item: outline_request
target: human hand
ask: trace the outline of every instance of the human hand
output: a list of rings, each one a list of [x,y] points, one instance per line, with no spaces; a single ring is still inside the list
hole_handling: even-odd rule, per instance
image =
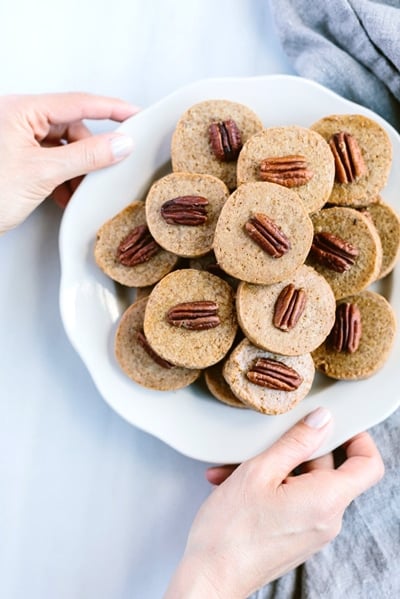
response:
[[[109,119],[120,122],[137,112],[137,108],[121,100],[80,93],[67,93],[0,97],[0,233],[12,228],[23,221],[50,193],[61,206],[65,206],[81,179],[81,175],[117,162],[129,154],[132,149],[131,137],[116,133],[92,135],[84,123],[83,119]]]
[[[378,481],[383,475],[383,463],[372,439],[367,433],[359,434],[344,445],[346,460],[335,470],[331,456],[311,461],[303,473],[296,476],[288,476],[293,470],[312,456],[329,433],[330,413],[322,408],[318,408],[286,433],[272,446],[256,457],[245,462],[232,471],[232,467],[218,467],[210,469],[207,474],[209,480],[219,484],[201,507],[192,525],[184,555],[164,599],[226,598],[243,599],[262,586],[286,573],[302,563],[336,536],[340,530],[344,510],[352,500]]]

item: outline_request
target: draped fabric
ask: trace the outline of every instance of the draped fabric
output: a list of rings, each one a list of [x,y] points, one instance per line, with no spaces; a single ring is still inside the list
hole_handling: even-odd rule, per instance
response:
[[[400,129],[400,0],[383,1],[357,0],[270,0],[278,32],[284,49],[295,69],[300,75],[317,81],[349,99],[369,107]]]

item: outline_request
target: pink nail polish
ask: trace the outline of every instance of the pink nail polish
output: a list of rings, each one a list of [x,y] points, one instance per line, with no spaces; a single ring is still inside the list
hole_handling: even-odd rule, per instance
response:
[[[327,409],[323,407],[318,407],[304,418],[303,422],[308,426],[315,429],[319,429],[323,427],[331,420],[332,416],[331,412]]]
[[[126,135],[120,134],[111,139],[111,147],[112,153],[115,159],[118,160],[130,154],[133,148],[133,139]]]

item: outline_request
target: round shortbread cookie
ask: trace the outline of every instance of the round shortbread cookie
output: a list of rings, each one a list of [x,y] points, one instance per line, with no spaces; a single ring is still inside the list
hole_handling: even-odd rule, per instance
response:
[[[205,368],[218,362],[227,354],[235,338],[237,327],[233,289],[220,278],[207,272],[190,269],[183,269],[169,274],[158,283],[149,296],[144,319],[144,332],[150,344],[159,355],[173,364],[189,368]],[[203,325],[196,319],[205,317],[205,325],[211,321],[217,325],[213,328],[197,328]],[[180,304],[187,304],[183,308]]]
[[[224,360],[208,368],[204,372],[204,376],[207,387],[211,394],[218,400],[232,407],[241,408],[249,408],[234,395],[229,386],[223,377],[222,372]]]
[[[279,185],[263,182],[253,182],[242,185],[229,197],[222,210],[216,226],[214,242],[214,250],[219,266],[232,276],[245,281],[258,284],[271,284],[288,278],[304,262],[312,242],[313,228],[312,223],[297,193]],[[279,230],[284,236],[289,244],[289,249],[279,257],[273,257],[252,238],[244,228],[255,218],[259,219],[259,215],[266,216]]]
[[[223,375],[234,394],[250,407],[265,414],[281,414],[290,410],[307,395],[312,385],[315,371],[313,361],[310,354],[292,357],[284,356],[268,352],[256,347],[249,340],[244,339],[232,352],[225,363],[223,370]],[[301,384],[294,391],[286,391],[268,388],[251,382],[248,378],[248,373],[254,366],[255,361],[260,358],[274,360],[294,370],[302,379]]]
[[[161,178],[152,185],[145,201],[147,224],[154,239],[166,250],[183,257],[196,257],[208,253],[212,248],[215,226],[222,207],[229,196],[229,191],[227,187],[221,180],[209,175],[202,175],[187,173],[174,173]],[[185,224],[189,221],[196,224]]]
[[[313,124],[310,128],[319,133],[327,142],[331,142],[335,147],[336,174],[335,181],[329,202],[338,205],[358,207],[367,205],[375,201],[375,197],[385,185],[389,175],[392,159],[392,147],[388,134],[377,122],[363,115],[355,114],[342,114],[326,116]],[[332,137],[343,133],[349,136],[345,140]],[[341,182],[343,178],[340,172],[346,172],[345,178],[346,182]],[[351,149],[355,141],[355,150]]]
[[[314,227],[314,239],[312,248],[306,262],[313,267],[326,278],[332,288],[336,300],[361,291],[376,279],[380,270],[382,261],[382,248],[379,236],[370,218],[355,209],[343,207],[334,207],[321,210],[311,216]],[[334,235],[333,241],[336,247],[332,247],[332,239],[325,241],[321,235]],[[338,273],[333,267],[334,263],[347,270]],[[357,255],[349,255],[354,251]],[[344,247],[340,248],[337,244]]]
[[[170,365],[152,352],[143,336],[143,322],[147,298],[143,298],[130,306],[122,315],[115,336],[115,356],[122,369],[130,379],[145,387],[161,391],[176,390],[187,386],[196,380],[200,374],[200,370],[182,368]]]
[[[224,181],[232,191],[236,186],[236,159],[228,162],[218,160],[211,147],[209,135],[209,127],[214,123],[221,123],[231,120],[235,122],[239,130],[242,144],[246,142],[251,136],[263,129],[263,124],[256,114],[248,107],[239,103],[221,99],[217,99],[197,103],[187,110],[180,118],[173,134],[171,146],[171,157],[173,171],[199,173],[206,173],[217,177]]]
[[[316,272],[313,268],[303,265],[289,279],[272,285],[256,285],[243,282],[238,286],[236,301],[238,320],[241,328],[247,337],[254,345],[270,352],[293,356],[308,353],[318,347],[326,338],[334,324],[336,303],[332,290],[324,277]]]
[[[118,256],[118,248],[137,227],[146,227],[145,206],[144,202],[138,201],[132,203],[103,225],[98,231],[94,252],[95,260],[98,266],[111,278],[121,284],[130,287],[143,287],[154,284],[174,268],[178,260],[178,256],[164,250],[156,244],[154,248],[155,253],[149,259],[132,266],[122,264]],[[138,255],[140,251],[140,246],[144,243],[148,245],[155,244],[151,237],[149,232],[142,229],[143,236],[136,241]],[[126,250],[133,252],[131,248]]]
[[[383,253],[381,269],[377,277],[379,279],[383,278],[392,271],[399,257],[400,249],[400,218],[393,208],[387,204],[380,198],[378,202],[370,205],[361,211],[370,216],[380,238]]]
[[[327,202],[333,187],[335,172],[334,158],[323,137],[314,131],[298,126],[288,126],[284,127],[271,127],[255,135],[248,140],[241,151],[238,161],[237,173],[238,185],[252,181],[264,180],[277,183],[290,188],[297,192],[301,199],[307,212],[313,212],[319,209]]]
[[[366,378],[376,373],[383,365],[387,359],[394,341],[396,330],[396,318],[393,310],[389,303],[383,296],[371,291],[366,291],[343,299],[337,304],[352,303],[357,305],[361,315],[361,336],[358,348],[353,354],[333,349],[330,337],[318,348],[312,354],[316,369],[335,379],[354,380]]]

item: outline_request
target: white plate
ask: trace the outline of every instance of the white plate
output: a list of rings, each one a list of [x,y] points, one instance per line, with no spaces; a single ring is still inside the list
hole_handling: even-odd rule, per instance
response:
[[[86,177],[74,195],[64,215],[60,235],[60,247],[62,274],[60,292],[61,313],[65,329],[74,347],[86,365],[100,393],[112,408],[129,422],[161,439],[185,455],[205,461],[219,463],[235,463],[251,457],[273,442],[294,423],[317,406],[327,406],[334,414],[334,430],[327,442],[319,451],[318,456],[339,445],[351,436],[376,424],[391,414],[400,403],[398,366],[400,355],[399,337],[388,361],[380,372],[368,380],[356,382],[336,382],[317,376],[310,395],[286,415],[265,416],[250,410],[235,409],[220,403],[196,386],[173,392],[156,392],[140,387],[126,377],[117,364],[113,352],[113,339],[118,319],[128,304],[128,296],[121,295],[116,285],[98,269],[92,257],[97,228],[132,201],[143,197],[151,182],[158,177],[168,162],[171,135],[178,118],[190,105],[205,99],[221,98],[242,102],[255,110],[266,126],[295,124],[308,126],[318,119],[332,113],[360,113],[373,118],[387,130],[393,144],[394,162],[400,164],[400,138],[391,126],[373,112],[342,98],[314,82],[293,76],[274,75],[256,78],[204,80],[179,90],[124,123],[119,129],[133,136],[136,149],[130,157],[119,164]],[[400,296],[400,278],[398,271],[386,279],[381,290],[391,302],[399,318]],[[400,168],[393,168],[383,198],[394,206],[398,203],[400,184]]]

